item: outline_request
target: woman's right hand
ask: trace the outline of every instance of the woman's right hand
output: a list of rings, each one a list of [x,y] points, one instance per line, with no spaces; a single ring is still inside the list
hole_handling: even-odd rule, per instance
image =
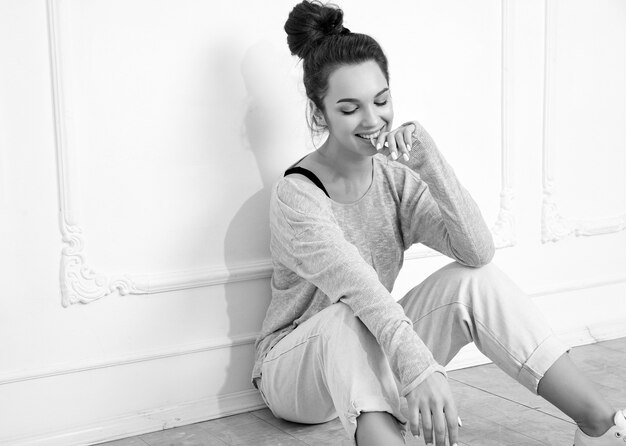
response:
[[[421,383],[406,396],[409,410],[409,420],[413,434],[418,436],[420,427],[427,445],[446,446],[446,430],[449,438],[449,445],[457,446],[459,417],[447,379],[442,373],[434,372]]]

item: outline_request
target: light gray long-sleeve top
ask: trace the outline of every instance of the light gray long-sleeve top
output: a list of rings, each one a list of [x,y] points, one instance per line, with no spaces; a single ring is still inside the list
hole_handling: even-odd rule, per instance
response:
[[[412,322],[390,293],[402,265],[404,251],[416,243],[422,243],[468,266],[478,267],[490,262],[494,254],[493,240],[478,207],[441,154],[431,136],[418,124],[409,162],[392,161],[380,154],[373,156],[373,182],[365,194],[356,202],[344,204],[331,200],[314,184],[289,176],[280,179],[273,188],[270,206],[271,252],[273,267],[271,282],[272,298],[255,345],[256,352],[252,380],[261,376],[262,361],[273,346],[311,316],[339,300],[347,304],[374,335],[384,351],[401,386],[401,395],[405,396],[432,373],[445,371],[413,329]]]

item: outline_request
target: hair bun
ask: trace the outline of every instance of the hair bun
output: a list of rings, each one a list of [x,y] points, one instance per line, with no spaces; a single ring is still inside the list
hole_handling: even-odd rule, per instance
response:
[[[292,55],[296,55],[301,58],[305,58],[309,51],[321,40],[329,36],[349,33],[348,29],[343,27],[343,11],[337,6],[333,4],[323,4],[318,0],[309,1],[304,0],[292,9],[284,26],[284,29],[288,36],[287,42]]]

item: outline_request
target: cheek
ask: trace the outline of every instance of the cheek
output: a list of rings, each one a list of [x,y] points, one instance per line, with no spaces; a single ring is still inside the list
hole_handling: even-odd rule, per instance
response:
[[[342,115],[339,119],[335,120],[335,129],[338,133],[351,134],[358,125],[358,120],[353,117],[355,116],[346,115]]]
[[[393,105],[391,103],[385,108],[384,115],[387,119],[392,122],[394,115]]]
[[[393,110],[394,109],[390,107],[389,109],[384,112],[382,117],[387,123],[388,128],[391,129],[393,125],[394,114]]]

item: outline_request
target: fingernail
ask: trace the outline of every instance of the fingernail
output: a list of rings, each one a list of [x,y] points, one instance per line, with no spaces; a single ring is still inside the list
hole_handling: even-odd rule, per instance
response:
[[[376,149],[379,150],[383,147],[382,146],[381,143],[377,143],[376,145]]]
[[[389,147],[389,145],[387,141],[385,141],[384,145],[385,147]]]
[[[407,153],[405,153],[404,152],[403,157],[405,161],[409,161],[409,157]]]
[[[392,151],[391,155],[393,159],[393,160],[397,160],[398,156],[397,153],[393,152]]]

